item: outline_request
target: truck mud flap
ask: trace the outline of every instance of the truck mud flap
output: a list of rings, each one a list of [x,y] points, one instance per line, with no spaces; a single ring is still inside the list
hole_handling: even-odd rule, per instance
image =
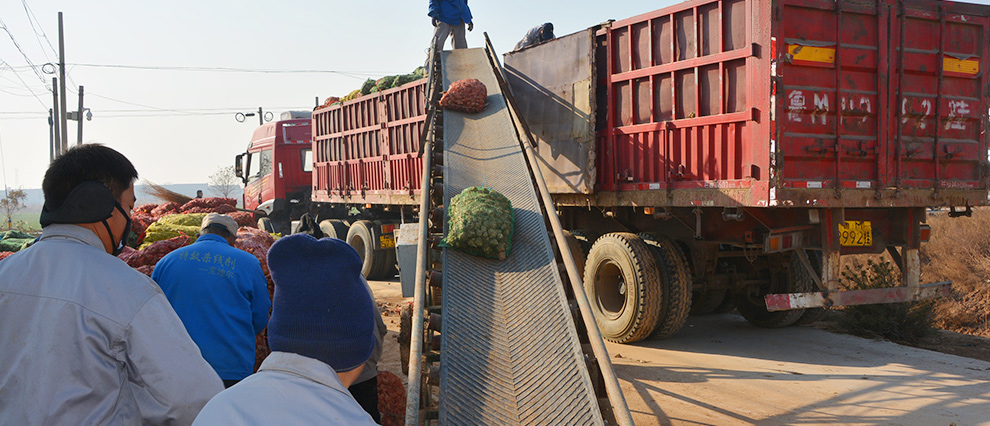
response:
[[[784,294],[769,294],[765,296],[767,311],[775,311],[822,307],[906,302],[948,296],[951,291],[951,281],[944,281],[913,287],[897,287],[878,289],[831,292],[790,293]]]

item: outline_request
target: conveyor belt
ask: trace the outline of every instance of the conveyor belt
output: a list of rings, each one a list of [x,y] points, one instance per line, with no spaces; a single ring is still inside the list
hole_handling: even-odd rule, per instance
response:
[[[569,309],[541,210],[505,101],[483,49],[461,49],[442,53],[444,88],[459,79],[476,78],[487,86],[489,95],[487,108],[477,115],[444,111],[444,195],[445,205],[464,188],[483,185],[501,192],[511,201],[515,211],[515,229],[510,256],[504,261],[489,260],[448,249],[444,249],[443,323],[441,355],[440,422],[445,425],[571,425],[604,424]]]

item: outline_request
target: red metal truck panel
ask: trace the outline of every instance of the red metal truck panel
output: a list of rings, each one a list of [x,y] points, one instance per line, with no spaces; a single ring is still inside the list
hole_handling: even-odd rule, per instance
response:
[[[916,206],[944,204],[985,204],[988,169],[985,113],[988,107],[988,37],[990,9],[986,6],[924,0],[859,2],[823,0],[697,0],[612,23],[597,31],[598,112],[597,187],[601,199],[622,199],[673,205],[771,205]],[[666,190],[666,197],[636,192]]]
[[[320,202],[379,202],[414,203],[413,194],[419,192],[422,167],[418,152],[420,135],[425,121],[425,80],[419,80],[400,87],[364,96],[345,103],[314,111],[313,128],[314,161],[313,200]],[[403,199],[392,197],[396,195],[406,195]]]
[[[973,14],[971,6],[947,2],[887,2],[865,4],[786,0],[783,4],[776,42],[778,62],[777,74],[782,82],[783,113],[778,118],[782,163],[779,169],[782,188],[972,188],[985,188],[986,138],[981,112],[987,111],[986,75],[988,20],[984,9],[981,16]]]
[[[769,10],[761,10],[753,5],[770,3],[740,0],[688,2],[614,23],[598,32],[598,57],[599,91],[606,94],[604,123],[599,122],[598,189],[606,191],[671,190],[750,188],[754,180],[767,179],[769,167],[769,61],[757,59],[761,52],[757,39],[769,39]],[[740,198],[724,202],[728,204],[767,204],[768,194],[749,190]]]

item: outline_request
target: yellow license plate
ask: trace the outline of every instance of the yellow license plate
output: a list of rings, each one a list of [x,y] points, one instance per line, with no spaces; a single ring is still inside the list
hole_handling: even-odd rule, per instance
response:
[[[841,246],[873,246],[871,221],[845,221],[844,225],[839,223],[838,228]]]
[[[381,248],[394,248],[395,246],[394,234],[387,235],[380,235],[380,242]]]

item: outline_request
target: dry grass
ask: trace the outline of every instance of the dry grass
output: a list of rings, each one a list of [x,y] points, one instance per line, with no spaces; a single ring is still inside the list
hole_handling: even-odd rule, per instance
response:
[[[192,200],[192,198],[175,192],[156,184],[154,184],[148,181],[144,181],[145,187],[144,192],[157,198],[165,202],[173,202],[182,205]]]
[[[934,306],[936,302],[931,300],[922,301],[886,304],[854,305],[843,307],[838,321],[840,326],[855,334],[870,337],[882,337],[898,343],[915,344],[932,333],[935,316]],[[864,290],[893,287],[899,285],[901,278],[895,267],[889,262],[882,260],[867,259],[865,267],[854,269],[849,267],[843,273],[843,285],[850,290]]]
[[[953,331],[990,337],[990,208],[975,208],[972,217],[951,218],[944,212],[928,216],[928,222],[932,227],[931,241],[922,245],[921,253],[922,267],[922,282],[953,281],[953,292],[951,297],[939,300],[936,307],[937,327]]]

